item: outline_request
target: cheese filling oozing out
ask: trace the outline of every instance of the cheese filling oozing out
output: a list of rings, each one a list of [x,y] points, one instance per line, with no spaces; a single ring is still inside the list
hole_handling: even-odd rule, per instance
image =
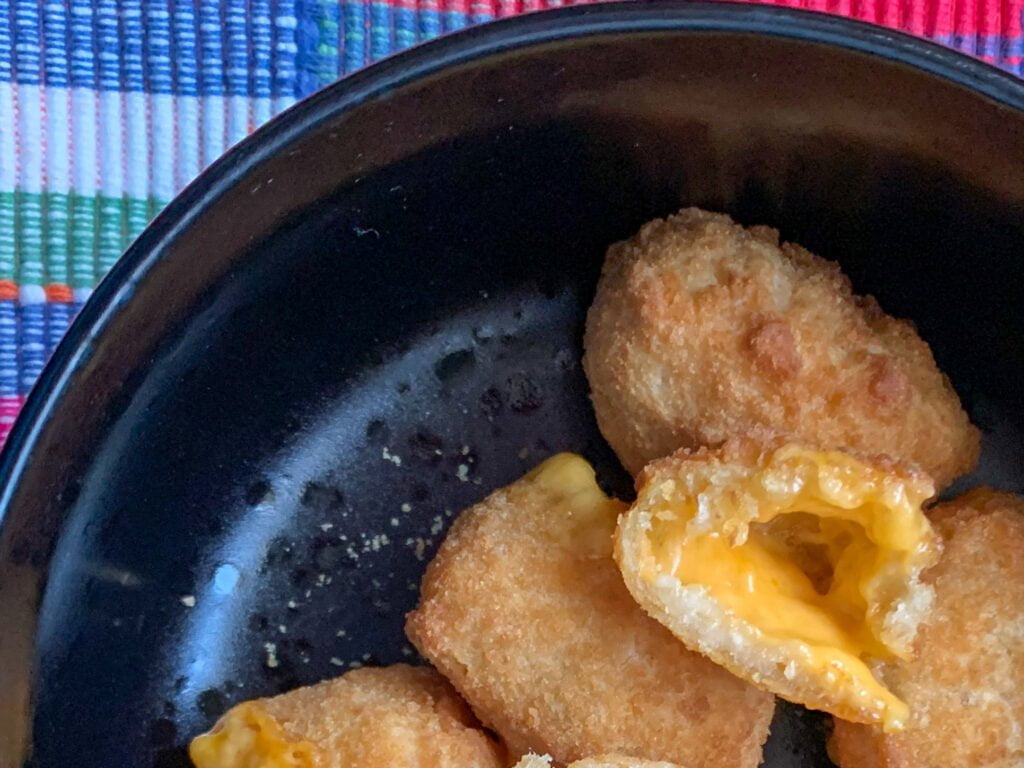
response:
[[[314,746],[306,741],[295,742],[289,739],[278,722],[262,709],[257,702],[246,702],[235,707],[225,714],[211,731],[195,739],[190,746],[188,754],[197,768],[314,768]]]
[[[907,584],[936,559],[935,537],[920,505],[933,493],[931,483],[923,476],[897,476],[838,452],[817,452],[789,444],[776,450],[764,465],[745,472],[723,470],[698,479],[665,480],[649,491],[646,503],[651,512],[651,526],[647,534],[648,558],[643,577],[651,581],[670,573],[685,586],[702,585],[719,605],[759,631],[763,643],[797,643],[800,655],[830,687],[843,688],[882,714],[882,724],[888,731],[902,728],[908,714],[906,705],[874,678],[864,660],[907,656],[908,650],[889,640],[884,621],[906,596]]]

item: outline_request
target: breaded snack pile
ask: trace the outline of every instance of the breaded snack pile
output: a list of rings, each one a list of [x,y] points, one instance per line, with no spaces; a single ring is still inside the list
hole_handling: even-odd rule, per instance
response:
[[[583,457],[560,453],[461,514],[426,570],[418,607],[407,616],[406,634],[433,669],[399,666],[352,671],[336,680],[236,706],[190,747],[199,768],[758,768],[778,695],[835,716],[829,751],[841,768],[1022,768],[1024,758],[1024,499],[983,489],[928,510],[934,495],[976,465],[980,438],[914,327],[884,314],[872,299],[855,296],[838,267],[760,227],[745,229],[723,215],[688,208],[611,247],[586,323],[584,364],[600,429],[634,479],[638,498],[630,505],[606,496]]]
[[[626,468],[635,475],[648,463],[683,447],[713,446],[760,428],[824,450],[838,449],[866,455],[886,455],[925,469],[940,490],[976,465],[980,433],[971,425],[946,377],[936,368],[930,349],[909,324],[884,314],[872,299],[856,296],[838,266],[788,242],[780,245],[777,232],[761,226],[745,229],[724,215],[691,208],[644,225],[635,237],[610,247],[586,325],[584,364],[600,429]]]
[[[512,754],[550,754],[559,765],[608,753],[672,762],[691,768],[756,768],[774,708],[773,696],[742,681],[676,640],[666,628],[646,615],[627,590],[612,558],[612,540],[617,518],[626,505],[607,497],[597,486],[592,468],[581,457],[562,453],[547,460],[522,479],[494,493],[459,517],[427,570],[422,585],[420,606],[408,617],[407,634],[419,651],[450,679],[485,724],[499,733]]]
[[[188,751],[197,768],[395,768],[503,768],[507,765],[504,750],[478,726],[477,721],[445,680],[432,669],[400,665],[352,670],[339,678],[274,697],[245,702],[229,710],[208,733],[194,739]]]
[[[904,732],[887,734],[879,728],[836,721],[829,752],[841,768],[947,768],[954,765],[975,768],[1016,768],[1024,764],[1024,625],[1021,612],[1024,601],[1024,498],[982,489],[936,507],[929,513],[946,546],[940,563],[924,576],[935,592],[935,606],[917,635],[912,661],[879,666],[880,678],[910,706],[910,716]]]

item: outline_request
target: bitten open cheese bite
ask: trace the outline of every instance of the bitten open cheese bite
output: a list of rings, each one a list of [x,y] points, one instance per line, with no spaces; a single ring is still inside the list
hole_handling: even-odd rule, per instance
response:
[[[888,735],[876,727],[836,721],[829,752],[841,768],[1020,768],[1024,763],[1024,617],[1024,498],[982,489],[931,509],[928,513],[945,544],[941,562],[926,573],[925,580],[935,588],[935,605],[917,634],[913,660],[881,665],[880,676],[893,691],[905,699],[912,710],[905,731]]]
[[[582,457],[561,453],[460,515],[424,575],[420,606],[409,616],[406,629],[411,641],[457,688],[484,723],[501,735],[511,754],[550,754],[559,765],[610,752],[666,761],[693,768],[756,768],[774,708],[773,696],[742,681],[676,640],[669,631],[646,615],[628,593],[611,555],[616,518],[626,505],[607,497],[596,484],[593,470]]]
[[[209,732],[194,739],[188,751],[197,768],[503,768],[506,764],[504,751],[483,732],[450,685],[433,670],[398,664],[391,667],[356,669],[339,678],[274,697],[245,702],[229,710]]]
[[[638,499],[619,523],[615,554],[629,590],[643,607],[684,642],[737,674],[790,700],[861,722],[880,723],[887,729],[899,729],[907,718],[907,706],[873,677],[868,661],[908,654],[917,625],[931,602],[932,592],[918,577],[938,559],[939,543],[920,507],[934,492],[928,476],[882,460],[868,461],[837,452],[822,452],[778,440],[737,438],[714,450],[682,451],[647,466],[637,479]]]
[[[950,384],[937,367],[930,350],[911,325],[886,315],[872,298],[856,296],[838,266],[792,243],[780,243],[778,233],[765,227],[744,228],[726,216],[690,208],[664,219],[647,222],[633,238],[610,247],[586,325],[584,363],[601,432],[631,474],[677,449],[713,445],[756,429],[766,429],[821,448],[887,455],[925,469],[940,489],[976,465],[980,441]]]

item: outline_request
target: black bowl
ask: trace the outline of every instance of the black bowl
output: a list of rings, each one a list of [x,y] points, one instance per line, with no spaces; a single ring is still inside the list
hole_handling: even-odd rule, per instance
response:
[[[1022,84],[994,69],[918,40],[837,18],[754,6],[661,3],[582,8],[512,20],[463,33],[381,63],[295,107],[220,160],[161,214],[97,290],[43,375],[3,454],[0,562],[0,763],[20,765],[20,743],[32,741],[32,766],[185,766],[183,745],[233,702],[333,676],[353,663],[386,663],[408,658],[402,616],[415,602],[418,576],[453,514],[557,449],[580,450],[596,463],[606,486],[627,494],[628,481],[595,428],[579,363],[581,326],[606,245],[650,218],[690,204],[728,211],[745,223],[771,223],[790,238],[842,263],[860,291],[874,293],[891,313],[914,319],[985,433],[984,463],[973,479],[1021,489],[1024,359],[1024,117]],[[777,721],[766,766],[825,766],[818,720],[787,706]]]

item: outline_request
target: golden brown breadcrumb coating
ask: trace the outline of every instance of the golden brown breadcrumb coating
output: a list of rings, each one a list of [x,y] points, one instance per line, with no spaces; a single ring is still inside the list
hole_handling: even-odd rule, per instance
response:
[[[617,515],[625,505],[606,498],[594,481],[593,471],[582,458],[562,453],[510,486],[497,491],[459,517],[424,576],[420,606],[408,617],[407,634],[422,654],[453,682],[481,719],[504,739],[511,754],[549,754],[562,765],[594,755],[613,753],[672,762],[692,768],[753,768],[758,765],[774,707],[774,697],[741,681],[703,657],[686,649],[662,626],[648,617],[629,595],[610,553]]]
[[[924,578],[934,586],[936,597],[932,613],[919,630],[914,661],[886,666],[880,671],[887,684],[910,705],[910,723],[903,733],[884,734],[874,727],[836,721],[829,752],[841,768],[1021,768],[1024,760],[1024,498],[983,489],[938,506],[930,513],[934,526],[946,542],[942,559]]]
[[[241,765],[284,766],[299,768],[503,768],[507,760],[504,750],[486,734],[449,684],[433,669],[397,664],[389,667],[354,669],[339,678],[305,687],[275,697],[246,702],[228,711],[209,734],[195,739],[189,753],[198,768],[230,768]],[[234,738],[225,738],[233,728]]]
[[[681,768],[680,766],[660,761],[647,761],[620,755],[601,755],[573,762],[566,768]],[[547,755],[540,756],[533,754],[523,756],[521,760],[516,764],[515,768],[551,768],[551,758]]]
[[[716,444],[759,427],[825,449],[842,449],[870,455],[883,454],[923,467],[940,489],[976,465],[980,435],[969,422],[948,380],[937,368],[929,348],[909,323],[888,317],[870,297],[857,297],[837,265],[788,242],[780,245],[777,232],[764,227],[742,228],[727,216],[690,208],[665,219],[648,222],[633,238],[610,247],[587,322],[584,363],[601,432],[634,476],[647,463],[679,448]]]

